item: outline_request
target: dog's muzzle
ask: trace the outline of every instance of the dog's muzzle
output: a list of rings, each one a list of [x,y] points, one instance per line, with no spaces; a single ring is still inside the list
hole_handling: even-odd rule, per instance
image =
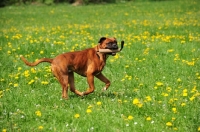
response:
[[[114,50],[118,49],[118,47],[117,43],[108,43],[105,48],[106,49]]]
[[[117,43],[108,43],[105,48],[106,49],[113,50],[117,50],[118,48],[118,47]],[[110,53],[106,53],[109,55],[115,56],[117,54],[114,52]]]

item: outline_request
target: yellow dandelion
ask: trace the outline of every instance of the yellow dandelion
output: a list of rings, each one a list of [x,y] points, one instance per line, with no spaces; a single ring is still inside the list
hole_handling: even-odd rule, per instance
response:
[[[137,106],[140,108],[143,106],[142,102],[141,104],[140,102]]]
[[[172,121],[173,121],[177,118],[174,117],[172,117]]]
[[[27,83],[29,84],[30,85],[35,82],[33,79]]]
[[[175,49],[171,49],[167,50],[167,52],[173,52],[174,50]]]
[[[185,97],[189,95],[187,93],[183,93],[182,97],[183,96]]]
[[[182,81],[179,77],[177,80],[177,82],[181,82]]]
[[[172,111],[175,113],[177,113],[177,109],[174,107],[173,106]]]
[[[79,118],[81,116],[79,114],[75,114],[74,116],[75,118]]]
[[[183,108],[186,104],[187,103],[181,103],[181,105]]]
[[[102,105],[102,104],[99,100],[97,103],[98,106]]]
[[[2,129],[2,132],[7,132],[7,130],[6,129]]]
[[[31,72],[33,73],[37,73],[36,72],[35,68],[31,68]]]
[[[135,98],[133,101],[134,106],[135,105],[140,103],[139,99]]]
[[[14,87],[18,87],[19,86],[16,82],[14,85]]]
[[[195,62],[193,61],[189,62],[187,62],[187,65],[192,66],[194,66]]]
[[[89,104],[88,109],[90,109],[94,106],[90,105]]]
[[[39,126],[38,128],[39,130],[43,130],[43,126]]]
[[[42,81],[41,84],[46,85],[50,82],[45,81]]]
[[[159,86],[163,86],[163,83],[161,82],[156,82],[156,85]]]
[[[147,117],[146,120],[149,121],[151,120],[151,117]]]
[[[34,113],[39,117],[41,117],[42,114],[39,110]]]
[[[11,51],[7,51],[8,54],[11,54]]]
[[[119,55],[117,54],[113,57],[116,59],[120,58],[119,57]]]
[[[23,69],[20,67],[18,67],[18,71],[21,71]]]
[[[200,125],[198,128],[198,131],[200,131]]]
[[[118,99],[118,103],[122,103],[122,100],[120,99]]]
[[[93,111],[91,109],[87,109],[86,111],[87,113],[91,113]]]
[[[129,115],[128,118],[128,120],[133,120],[133,116]]]
[[[189,98],[191,102],[192,101],[195,99],[195,96],[193,96]]]
[[[171,87],[167,87],[166,89],[168,92],[172,92],[170,91],[172,90]]]
[[[171,122],[167,122],[166,125],[166,126],[171,127],[173,124]]]
[[[150,96],[147,96],[145,97],[147,101],[151,101],[152,100]]]
[[[26,70],[25,72],[24,70],[24,75],[25,77],[29,77],[30,76],[29,71],[30,70]]]
[[[40,54],[44,54],[44,51],[40,51]]]
[[[162,97],[163,96],[167,97],[168,95],[168,93],[162,93]]]

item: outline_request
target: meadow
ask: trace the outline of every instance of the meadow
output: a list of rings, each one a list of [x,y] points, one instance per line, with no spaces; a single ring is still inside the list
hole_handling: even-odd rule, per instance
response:
[[[144,2],[128,2],[112,4],[79,6],[75,7],[65,4],[46,6],[42,5],[16,6],[11,6],[0,9],[0,67],[1,71],[0,78],[0,131],[5,132],[12,132],[19,131],[26,132],[30,131],[83,132],[89,131],[100,132],[106,131],[111,132],[169,132],[173,131],[182,132],[195,132],[200,131],[200,16],[200,0],[172,0],[174,1]],[[69,91],[69,99],[65,100],[61,98],[61,87],[57,80],[52,76],[49,63],[43,63],[35,67],[27,67],[20,59],[20,55],[25,56],[30,62],[45,57],[52,58],[61,53],[85,49],[96,45],[101,36],[112,37],[116,37],[118,41],[125,40],[125,45],[123,51],[114,56],[110,56],[102,73],[111,80],[111,87],[105,92],[100,91],[105,85],[97,79],[95,79],[95,92],[87,96],[80,97]],[[75,75],[75,84],[77,89],[81,91],[87,90],[88,86],[85,78]]]

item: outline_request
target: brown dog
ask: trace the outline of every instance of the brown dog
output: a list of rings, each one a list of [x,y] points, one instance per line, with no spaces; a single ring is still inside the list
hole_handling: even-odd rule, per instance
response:
[[[80,96],[86,95],[91,93],[93,92],[95,88],[94,83],[94,76],[98,78],[100,80],[105,83],[105,88],[104,86],[103,90],[107,90],[110,85],[110,81],[101,73],[106,63],[106,59],[108,58],[108,55],[115,55],[116,53],[117,52],[109,53],[104,53],[98,52],[100,48],[101,49],[107,49],[114,50],[118,49],[117,40],[114,38],[108,38],[104,37],[100,38],[99,43],[96,47],[92,48],[90,48],[80,51],[70,52],[64,53],[59,55],[53,59],[45,58],[43,58],[32,63],[28,62],[22,55],[21,58],[26,65],[31,66],[35,66],[42,62],[47,62],[51,63],[51,69],[54,75],[58,80],[60,83],[62,87],[62,97],[67,99],[68,97],[68,93],[67,95],[68,89],[68,83],[71,91]],[[81,92],[75,89],[74,80],[74,72],[82,76],[87,77],[87,81],[89,85],[89,89],[85,92]]]

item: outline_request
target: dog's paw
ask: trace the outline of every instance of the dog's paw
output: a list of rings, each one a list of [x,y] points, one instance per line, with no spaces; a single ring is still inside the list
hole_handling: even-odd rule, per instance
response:
[[[68,97],[64,97],[63,95],[62,99],[64,100],[68,100]]]
[[[83,97],[84,96],[84,92],[81,92],[80,96]]]
[[[103,92],[107,90],[107,88],[105,86],[102,90]]]

